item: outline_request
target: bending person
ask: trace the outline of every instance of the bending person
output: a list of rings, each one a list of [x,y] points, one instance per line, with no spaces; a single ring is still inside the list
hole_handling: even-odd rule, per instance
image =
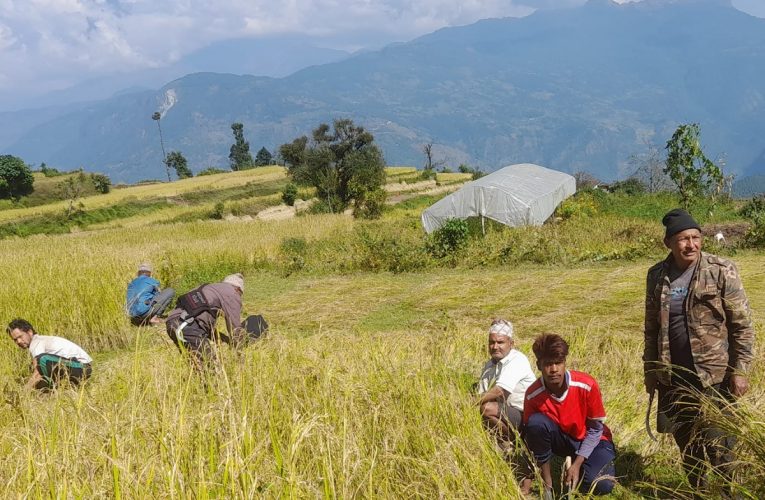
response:
[[[584,492],[592,491],[598,495],[610,493],[614,486],[614,469],[615,450],[609,429],[604,422],[606,416],[599,387],[595,379],[586,373],[566,369],[566,360],[569,348],[565,340],[557,334],[543,334],[536,339],[532,348],[542,375],[526,392],[523,420],[524,424],[524,440],[540,467],[548,498],[552,488],[552,479],[550,461],[553,455],[575,457],[564,478],[564,484],[577,487]]]
[[[159,281],[152,277],[152,266],[147,263],[143,263],[138,267],[137,276],[128,284],[126,298],[126,309],[132,324],[136,326],[153,325],[159,324],[163,321],[158,317],[168,308],[176,292],[171,288],[161,290]]]
[[[179,297],[176,308],[171,311],[166,321],[167,334],[182,352],[187,351],[192,357],[192,361],[199,370],[217,360],[211,343],[215,338],[216,324],[219,313],[223,315],[228,336],[220,335],[220,340],[229,343],[234,339],[241,323],[242,299],[244,284],[243,276],[237,273],[227,276],[221,283],[205,284]]]
[[[55,336],[45,336],[37,334],[32,326],[28,321],[19,318],[10,322],[6,329],[11,338],[19,348],[28,349],[34,361],[33,372],[26,385],[29,389],[50,390],[56,388],[62,380],[67,380],[73,385],[78,385],[90,376],[92,371],[91,367],[92,359],[80,346],[66,339]]]

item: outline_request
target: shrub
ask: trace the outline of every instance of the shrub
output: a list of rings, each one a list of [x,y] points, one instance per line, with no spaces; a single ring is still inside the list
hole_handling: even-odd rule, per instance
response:
[[[400,227],[378,223],[367,223],[356,228],[354,236],[355,255],[358,269],[370,271],[387,271],[395,273],[414,271],[427,267],[429,260],[421,239],[414,231],[401,231]]]
[[[282,200],[285,204],[293,207],[298,195],[298,188],[295,183],[289,182],[285,187],[281,195]]]
[[[741,216],[754,221],[761,220],[765,215],[765,195],[760,195],[749,200],[738,212]]]
[[[427,250],[430,255],[436,258],[440,259],[454,254],[461,249],[465,247],[468,241],[469,233],[468,221],[461,219],[450,219],[442,226],[431,234],[427,244]]]
[[[371,219],[379,219],[382,215],[384,211],[387,194],[383,189],[378,188],[366,193],[364,200],[354,208],[354,216],[358,218]]]
[[[229,170],[225,170],[213,167],[209,167],[197,173],[197,177],[200,176],[213,175],[217,174],[230,172]]]
[[[111,181],[109,177],[103,174],[91,174],[90,178],[96,190],[97,191],[102,194],[106,194],[110,192],[111,186]]]
[[[224,202],[220,201],[214,205],[214,206],[213,210],[210,215],[211,218],[220,220],[224,218],[225,212],[225,206]]]
[[[578,194],[563,201],[556,210],[555,214],[565,220],[577,217],[591,217],[597,213],[597,205],[594,197],[589,192],[585,191]]]
[[[304,237],[292,237],[281,240],[280,249],[280,253],[282,257],[284,269],[287,276],[293,273],[302,270],[305,266],[308,245]]]
[[[646,186],[644,182],[637,178],[632,177],[623,181],[619,181],[613,184],[611,188],[613,193],[623,193],[629,195],[635,195],[640,194],[646,192]]]

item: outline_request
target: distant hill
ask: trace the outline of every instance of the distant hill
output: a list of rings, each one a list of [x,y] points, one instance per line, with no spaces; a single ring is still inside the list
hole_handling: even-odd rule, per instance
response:
[[[253,152],[264,145],[271,150],[333,117],[350,117],[373,132],[390,164],[423,165],[422,143],[433,142],[438,156],[454,166],[464,161],[489,171],[511,163],[532,162],[569,172],[586,170],[605,180],[625,176],[630,155],[644,151],[646,140],[662,146],[679,122],[700,122],[707,156],[725,156],[729,170],[742,175],[762,173],[764,166],[755,161],[765,148],[765,20],[742,13],[723,0],[674,1],[657,0],[619,5],[605,0],[592,0],[581,8],[541,11],[525,18],[489,19],[464,27],[443,29],[407,43],[353,56],[338,62],[307,68],[282,79],[207,73],[192,74],[169,83],[158,92],[148,91],[116,96],[36,125],[4,149],[33,163],[44,161],[59,168],[83,167],[106,172],[118,181],[157,177],[162,167],[156,124],[149,117],[163,105],[167,108],[161,122],[167,150],[182,150],[194,170],[226,165],[233,121],[242,121]]]

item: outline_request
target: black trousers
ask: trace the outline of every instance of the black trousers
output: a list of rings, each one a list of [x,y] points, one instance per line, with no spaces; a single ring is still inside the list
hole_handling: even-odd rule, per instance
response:
[[[36,389],[49,390],[56,388],[63,380],[68,380],[68,382],[74,386],[78,385],[83,381],[90,377],[92,369],[90,364],[81,363],[74,359],[69,359],[46,353],[40,355],[35,358],[35,364],[37,370],[44,379],[36,385]]]
[[[196,321],[192,322],[184,327],[179,338],[176,331],[181,322],[177,320],[167,322],[166,326],[168,335],[178,348],[181,353],[189,355],[194,366],[199,369],[205,369],[216,363],[217,359],[214,348],[211,342],[211,334],[199,326]]]
[[[716,472],[728,480],[731,480],[731,466],[735,458],[732,449],[735,444],[735,437],[728,434],[708,418],[703,409],[702,401],[706,401],[720,408],[724,415],[734,400],[728,389],[728,381],[704,388],[698,379],[690,381],[679,379],[673,379],[673,386],[659,386],[660,404],[663,412],[670,418],[672,434],[682,454],[684,469],[691,485],[695,487],[703,487],[705,483],[706,463],[710,464]]]

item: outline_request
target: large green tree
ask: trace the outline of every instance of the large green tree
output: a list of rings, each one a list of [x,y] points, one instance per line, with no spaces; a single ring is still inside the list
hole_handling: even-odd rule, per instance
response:
[[[22,196],[31,194],[34,190],[33,186],[34,180],[31,170],[22,159],[11,155],[0,155],[0,198],[5,198],[18,199]]]
[[[178,151],[171,151],[167,156],[165,162],[168,169],[174,169],[179,179],[189,178],[193,177],[193,173],[188,167],[186,158]]]
[[[233,133],[235,142],[231,147],[229,157],[231,169],[235,171],[248,169],[253,167],[254,163],[249,148],[249,142],[244,139],[243,124],[241,123],[233,123],[231,126]]]
[[[353,203],[356,215],[372,214],[379,215],[379,209],[369,210],[371,204],[379,205],[385,198],[382,186],[385,181],[385,164],[381,150],[375,145],[373,135],[360,126],[356,126],[351,119],[334,120],[333,128],[326,124],[321,124],[313,131],[311,141],[303,135],[292,142],[281,146],[279,151],[287,166],[290,174],[296,182],[313,186],[317,189],[317,194],[332,212],[340,212]]]
[[[706,196],[716,196],[722,190],[724,183],[724,177],[721,169],[713,162],[706,157],[700,145],[700,128],[697,123],[679,125],[666,145],[667,157],[664,173],[668,175],[677,188],[683,207],[687,209],[692,201],[696,198]]]
[[[257,166],[264,166],[271,165],[273,160],[272,154],[264,146],[256,153],[255,164]]]

